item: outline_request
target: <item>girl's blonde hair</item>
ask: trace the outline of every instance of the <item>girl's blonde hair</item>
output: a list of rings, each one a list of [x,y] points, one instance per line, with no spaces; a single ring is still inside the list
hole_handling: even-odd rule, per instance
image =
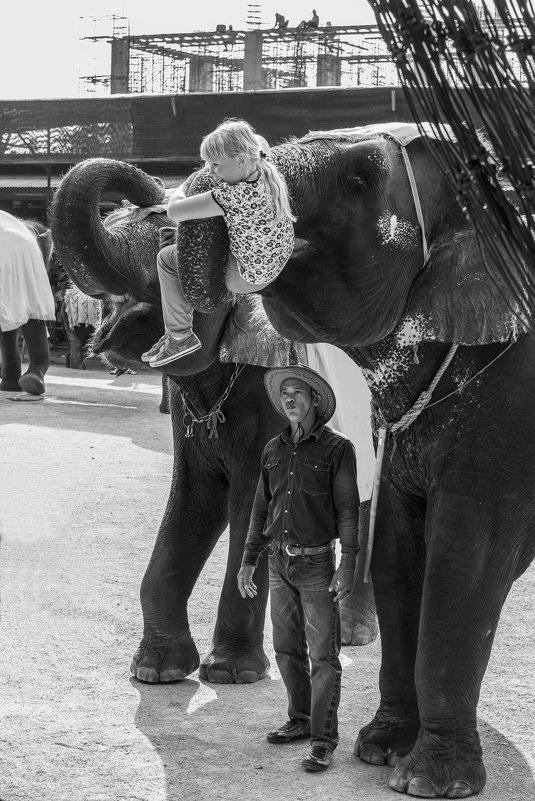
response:
[[[253,128],[245,120],[226,120],[217,127],[214,131],[203,138],[200,149],[201,157],[205,160],[216,161],[224,159],[234,158],[241,154],[245,155],[249,173],[258,169],[272,198],[276,221],[285,216],[295,222],[296,218],[292,213],[287,185],[285,179],[272,161],[266,158],[267,154],[262,150],[260,138],[256,134]]]

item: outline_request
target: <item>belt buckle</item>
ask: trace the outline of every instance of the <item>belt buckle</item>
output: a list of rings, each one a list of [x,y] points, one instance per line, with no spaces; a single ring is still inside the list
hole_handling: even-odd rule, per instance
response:
[[[290,547],[294,547],[287,543],[285,545],[285,551],[288,556],[293,557],[295,557],[299,554],[294,554],[289,551],[288,548]]]

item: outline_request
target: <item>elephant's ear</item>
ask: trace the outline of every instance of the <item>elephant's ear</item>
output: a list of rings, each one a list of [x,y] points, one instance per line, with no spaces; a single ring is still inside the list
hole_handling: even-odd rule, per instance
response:
[[[490,277],[488,270],[482,260],[486,256],[480,249],[473,231],[462,231],[431,248],[427,264],[423,272],[414,285],[406,311],[399,324],[396,334],[400,345],[417,344],[424,341],[437,341],[471,345],[482,345],[506,340],[511,334],[515,335],[527,329],[521,318],[519,309],[512,294],[498,276],[494,279]]]
[[[214,311],[228,301],[230,296],[225,284],[225,274],[229,251],[229,242],[227,228],[222,217],[218,217],[186,221],[178,224],[177,244],[181,283],[185,294],[196,310],[207,313]],[[205,168],[196,174],[188,189],[188,196],[212,190],[216,182]]]
[[[221,342],[219,355],[220,361],[242,363],[266,367],[285,367],[298,362],[306,363],[306,346],[286,339],[275,330],[267,318],[260,295],[241,295],[227,321]]]

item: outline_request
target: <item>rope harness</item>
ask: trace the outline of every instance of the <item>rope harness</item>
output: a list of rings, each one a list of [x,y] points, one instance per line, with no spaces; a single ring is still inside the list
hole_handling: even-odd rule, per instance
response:
[[[221,407],[222,407],[229,395],[236,380],[246,365],[244,364],[237,364],[230,379],[228,386],[209,412],[201,417],[197,417],[185,393],[178,387],[184,411],[183,421],[185,428],[185,437],[189,438],[193,436],[193,429],[195,424],[206,423],[209,434],[209,439],[213,438],[217,439],[219,436],[217,428],[218,423],[224,423],[226,419]]]

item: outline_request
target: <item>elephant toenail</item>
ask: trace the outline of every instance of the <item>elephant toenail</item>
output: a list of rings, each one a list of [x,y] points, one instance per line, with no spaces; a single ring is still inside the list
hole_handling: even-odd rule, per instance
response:
[[[409,750],[392,750],[388,755],[387,760],[387,764],[392,767],[395,767],[407,754]]]
[[[406,792],[407,788],[407,782],[402,776],[397,769],[395,769],[389,781],[389,786],[393,789],[397,791],[402,793]]]
[[[460,780],[457,780],[451,784],[446,793],[446,797],[451,799],[458,798],[465,798],[470,796],[473,794],[473,790],[468,783]]]
[[[157,671],[153,668],[139,667],[139,668],[131,670],[132,673],[138,680],[149,683],[158,683],[160,679]]]
[[[416,776],[412,778],[408,785],[407,793],[414,796],[425,798],[437,798],[438,794],[433,784],[425,777]]]
[[[372,746],[364,746],[359,749],[358,757],[359,756],[361,760],[370,764],[382,766],[386,764],[386,759],[382,752],[379,748]]]
[[[179,669],[169,669],[167,670],[163,670],[160,675],[160,682],[165,683],[184,680],[185,676],[183,671]]]

